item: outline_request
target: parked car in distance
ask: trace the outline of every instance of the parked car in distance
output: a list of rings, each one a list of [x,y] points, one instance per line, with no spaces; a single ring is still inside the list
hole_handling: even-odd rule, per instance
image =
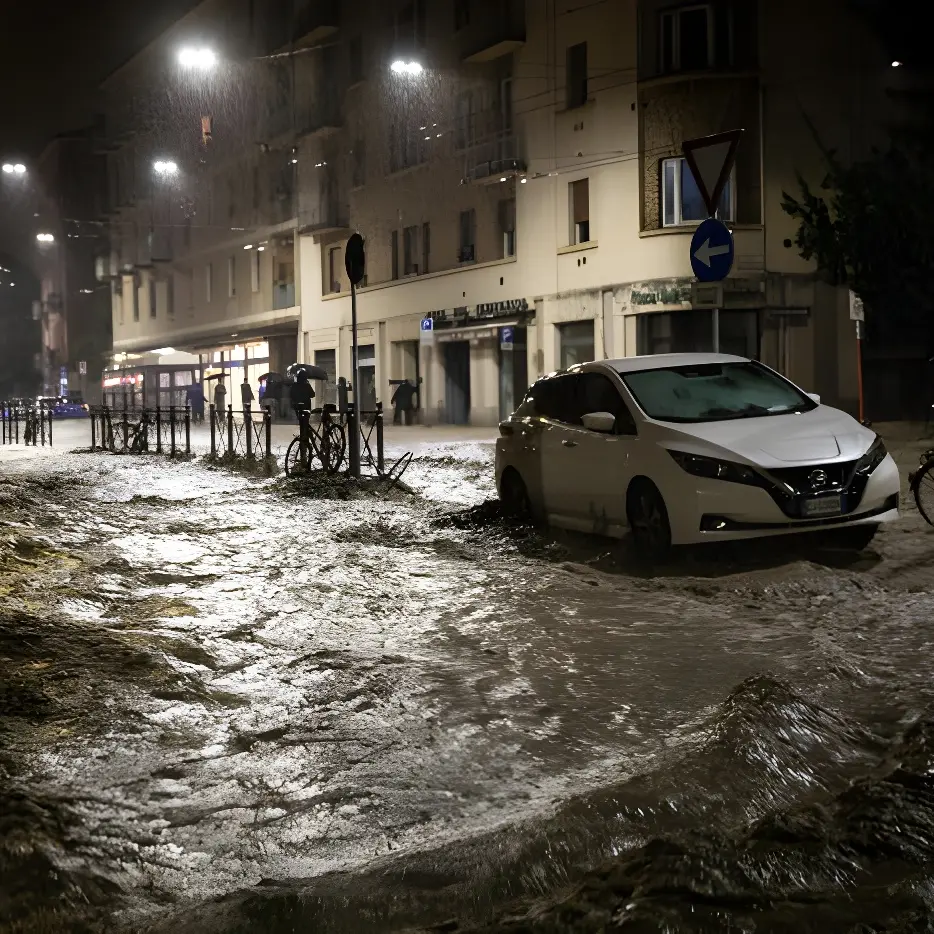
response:
[[[500,424],[495,466],[498,494],[510,509],[559,527],[619,538],[631,530],[640,555],[658,558],[677,545],[837,529],[841,540],[857,549],[868,545],[880,524],[898,518],[899,473],[881,438],[843,411],[827,406],[760,362],[721,354],[670,354],[580,364],[536,381],[515,413]]]
[[[41,407],[49,411],[53,418],[60,419],[80,418],[89,417],[89,407],[78,397],[43,397],[38,400]]]

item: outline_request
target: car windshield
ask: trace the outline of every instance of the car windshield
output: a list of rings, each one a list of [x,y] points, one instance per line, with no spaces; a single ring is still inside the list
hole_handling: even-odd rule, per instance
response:
[[[673,422],[703,422],[778,415],[808,411],[817,406],[813,401],[790,383],[760,364],[751,361],[686,365],[621,373],[622,378],[640,406],[651,419]]]

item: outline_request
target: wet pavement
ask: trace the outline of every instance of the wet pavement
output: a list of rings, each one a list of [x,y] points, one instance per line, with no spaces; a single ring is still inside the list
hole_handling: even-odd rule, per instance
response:
[[[861,556],[791,542],[689,552],[663,568],[644,569],[617,543],[523,529],[503,520],[492,503],[492,446],[479,435],[455,442],[445,433],[414,432],[389,441],[416,450],[406,490],[354,489],[339,481],[301,488],[163,460],[68,453],[0,457],[0,931],[319,931],[422,930],[454,918],[445,930],[856,930],[912,930],[933,918],[934,770],[930,629],[934,615],[934,536],[911,508]]]

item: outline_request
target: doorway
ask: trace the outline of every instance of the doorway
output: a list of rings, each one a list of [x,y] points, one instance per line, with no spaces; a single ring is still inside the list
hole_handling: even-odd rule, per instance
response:
[[[358,346],[358,365],[360,388],[361,412],[375,412],[377,399],[376,388],[376,364],[375,345],[370,344]]]
[[[449,424],[468,424],[471,404],[470,393],[470,344],[466,341],[452,341],[444,344],[445,392],[445,400],[444,421]]]

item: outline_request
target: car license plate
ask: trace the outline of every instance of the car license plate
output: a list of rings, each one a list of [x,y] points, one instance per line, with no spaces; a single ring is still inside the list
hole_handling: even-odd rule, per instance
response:
[[[831,495],[807,499],[802,502],[802,515],[805,517],[813,517],[834,516],[842,513],[841,495]]]

